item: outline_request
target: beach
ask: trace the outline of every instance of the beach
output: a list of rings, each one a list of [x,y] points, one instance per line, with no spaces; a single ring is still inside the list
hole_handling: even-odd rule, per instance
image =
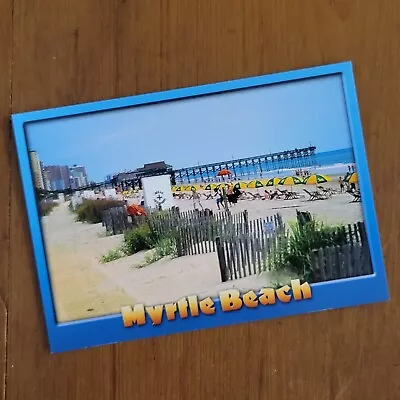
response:
[[[55,306],[58,321],[63,322],[119,313],[122,306],[143,303],[147,305],[153,305],[176,301],[187,295],[198,295],[201,299],[208,296],[217,297],[220,290],[235,287],[242,291],[286,283],[293,277],[285,273],[268,272],[222,283],[217,255],[213,253],[180,257],[172,260],[167,257],[141,268],[146,252],[142,252],[103,264],[100,260],[102,256],[122,243],[123,235],[106,236],[102,224],[91,224],[76,222],[74,214],[69,210],[67,202],[62,202],[51,214],[42,218],[42,223]],[[331,224],[350,224],[363,220],[361,203],[351,203],[352,197],[347,193],[336,194],[327,200],[308,201],[304,189],[312,191],[316,189],[311,185],[296,185],[292,189],[305,196],[292,200],[275,199],[271,200],[241,200],[230,208],[233,214],[247,210],[250,220],[269,217],[279,212],[286,224],[296,221],[296,211],[308,211],[318,219]],[[193,200],[176,200],[176,204],[181,211],[193,210]],[[211,209],[215,213],[219,213],[214,200],[201,200],[202,206]],[[325,187],[338,188],[337,180],[333,179]],[[258,189],[247,190],[256,194]],[[261,188],[258,193],[263,194],[265,189]],[[131,203],[138,199],[130,199]]]

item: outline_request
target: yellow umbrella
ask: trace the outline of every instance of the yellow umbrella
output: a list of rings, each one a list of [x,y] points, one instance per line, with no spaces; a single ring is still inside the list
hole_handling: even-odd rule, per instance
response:
[[[284,185],[291,186],[291,192],[292,190],[292,186],[295,185],[303,184],[303,181],[297,177],[295,176],[288,176],[281,179],[278,184],[280,185]]]
[[[217,186],[217,185],[213,183],[211,183],[207,184],[204,188],[204,190],[214,190]]]
[[[196,191],[200,190],[200,186],[198,185],[190,185],[192,186],[187,186],[186,189],[186,191]]]
[[[262,183],[260,180],[252,180],[254,181],[250,181],[247,185],[248,188],[258,188],[256,189],[263,187],[264,187],[263,181]]]
[[[267,180],[263,181],[265,180],[261,181],[264,182],[264,186],[269,187],[273,186],[277,186],[281,180],[282,179],[274,177],[276,178],[271,178]]]
[[[355,173],[352,173],[345,178],[344,181],[350,183],[350,184],[353,183],[357,183],[358,181],[358,176],[357,172],[353,172]]]
[[[314,174],[309,176],[304,179],[304,183],[308,185],[315,185],[325,183],[331,181],[331,179],[329,176],[317,174]]]
[[[217,185],[216,188],[221,189],[219,188],[227,187],[230,185],[227,183],[221,183]]]
[[[239,181],[241,182],[238,182],[234,183],[234,188],[243,189],[247,188],[247,183],[245,182]]]
[[[295,176],[288,176],[283,178],[277,183],[280,185],[284,185],[291,186],[301,184],[303,184],[303,181],[297,177]]]

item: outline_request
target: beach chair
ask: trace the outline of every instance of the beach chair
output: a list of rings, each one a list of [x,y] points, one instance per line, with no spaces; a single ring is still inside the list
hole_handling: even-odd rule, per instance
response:
[[[298,198],[298,194],[295,192],[286,191],[284,194],[284,199],[287,200],[291,200],[296,199]]]
[[[243,192],[243,194],[245,194],[247,198],[247,199],[252,200],[258,199],[257,198],[257,196],[250,192]]]
[[[280,191],[276,191],[274,194],[274,197],[272,198],[277,199],[284,199],[285,197],[285,193]]]
[[[325,197],[332,197],[333,192],[332,191],[331,189],[327,189],[321,186],[318,186],[317,189],[319,189],[321,193],[322,194],[327,196]]]
[[[285,196],[288,191],[286,190],[282,190],[278,188],[277,189],[278,193],[282,195],[283,196]]]
[[[361,202],[361,195],[360,191],[356,190],[358,191],[351,192],[350,194],[352,194],[353,198],[351,202],[353,203],[354,202]]]
[[[309,192],[307,189],[303,189],[305,193],[309,195],[308,201],[313,201],[318,200],[325,199],[325,198],[321,196],[321,194],[317,191],[313,192]]]

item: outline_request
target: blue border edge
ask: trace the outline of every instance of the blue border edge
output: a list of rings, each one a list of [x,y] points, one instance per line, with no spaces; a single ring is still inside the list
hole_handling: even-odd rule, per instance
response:
[[[11,116],[25,200],[28,219],[50,347],[52,353],[62,352],[115,343],[235,324],[296,315],[386,301],[389,300],[389,293],[368,165],[360,117],[352,65],[349,61],[340,63],[218,83],[95,102],[15,114]],[[362,204],[374,271],[373,275],[315,284],[311,285],[313,294],[311,299],[267,306],[259,306],[254,309],[244,307],[234,312],[223,312],[219,306],[219,300],[215,298],[216,314],[209,316],[189,317],[185,320],[178,318],[170,322],[164,320],[159,326],[152,326],[149,322],[140,327],[124,328],[120,314],[59,324],[56,319],[43,239],[35,198],[24,125],[31,122],[141,105],[250,88],[310,78],[315,78],[335,74],[341,74],[348,116],[362,197]]]

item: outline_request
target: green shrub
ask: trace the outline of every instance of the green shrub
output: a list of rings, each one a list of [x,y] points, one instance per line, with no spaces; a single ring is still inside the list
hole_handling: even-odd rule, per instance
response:
[[[291,225],[291,232],[285,237],[281,237],[275,252],[271,256],[269,260],[269,267],[277,270],[287,268],[291,269],[301,277],[306,280],[310,279],[312,272],[311,256],[313,250],[330,246],[342,245],[346,244],[346,235],[343,230],[336,226],[327,226],[320,222],[313,220],[304,224],[295,223]]]
[[[123,248],[124,253],[128,255],[134,254],[140,251],[154,248],[157,241],[157,237],[156,236],[148,224],[142,224],[138,226],[133,228],[132,228],[124,233],[124,237]]]
[[[145,255],[144,262],[141,267],[148,265],[160,260],[165,257],[169,256],[172,258],[177,258],[177,253],[176,242],[173,238],[169,237],[164,237],[156,244],[155,248],[150,251]]]
[[[124,256],[123,252],[119,249],[114,249],[112,250],[111,250],[106,254],[102,256],[101,261],[102,263],[106,263],[117,260]]]
[[[50,214],[53,210],[58,204],[58,203],[54,201],[43,200],[39,202],[39,215],[42,217]]]
[[[100,200],[84,200],[83,203],[78,206],[76,210],[77,220],[81,222],[98,223],[102,222],[102,212],[113,207],[123,206],[125,202],[116,200],[98,199]]]

